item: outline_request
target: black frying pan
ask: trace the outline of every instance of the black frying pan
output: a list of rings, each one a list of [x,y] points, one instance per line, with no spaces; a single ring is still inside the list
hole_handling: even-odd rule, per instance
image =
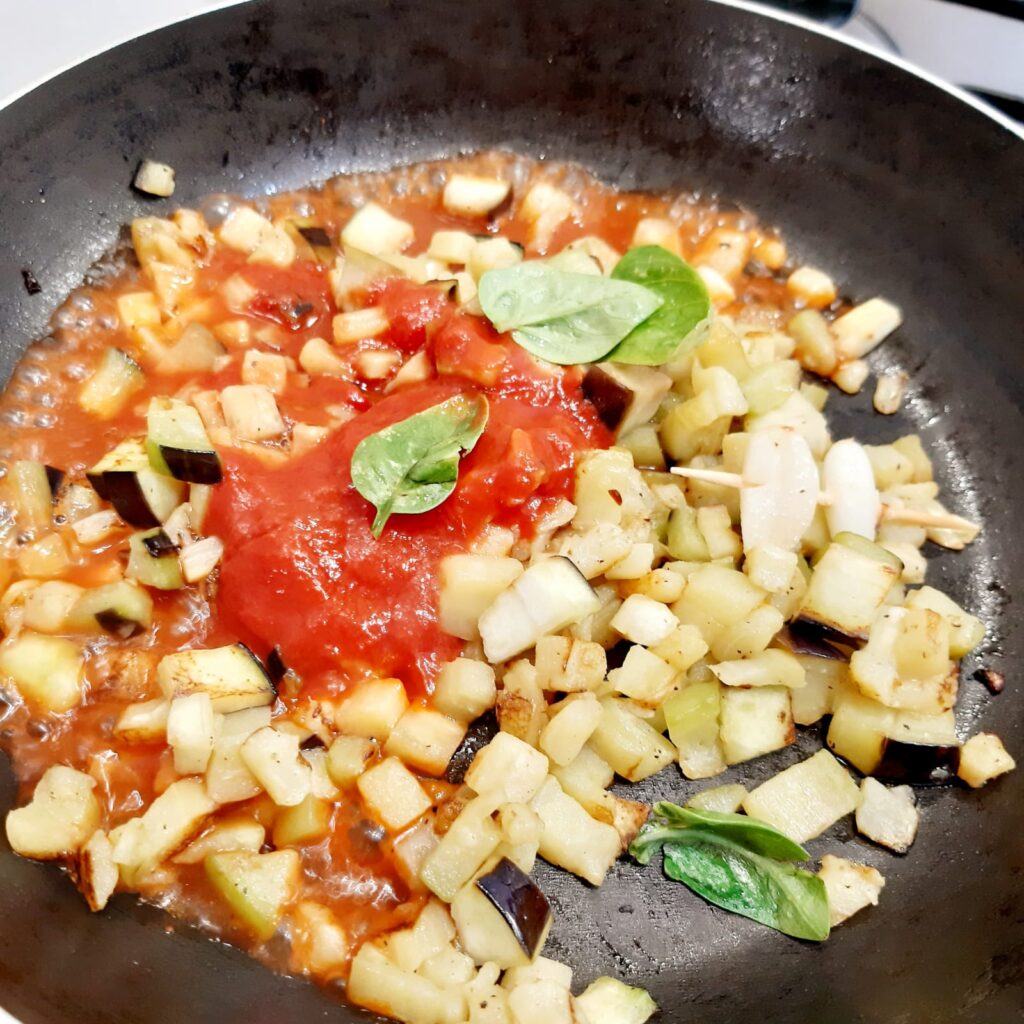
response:
[[[912,396],[899,423],[870,414],[868,396],[834,401],[835,432],[888,440],[911,427],[923,432],[956,511],[982,515],[986,531],[967,554],[936,559],[930,575],[992,624],[985,645],[965,666],[963,722],[995,728],[1024,762],[1023,627],[1011,603],[1024,571],[1019,509],[1024,508],[1024,287],[1024,144],[1008,130],[934,84],[828,37],[740,9],[696,0],[277,0],[222,11],[146,36],[67,72],[0,112],[0,357],[5,379],[27,341],[44,333],[49,312],[135,215],[195,201],[209,192],[288,189],[347,170],[386,166],[494,145],[584,163],[620,187],[711,189],[781,225],[799,258],[828,267],[859,298],[881,293],[903,305],[907,324],[873,359],[913,373]],[[599,892],[554,869],[540,873],[558,916],[548,951],[575,964],[579,981],[610,972],[650,987],[669,1022],[805,1024],[1008,1023],[1024,1019],[1024,770],[976,794],[955,789],[924,792],[922,834],[907,858],[897,859],[853,837],[845,824],[811,846],[878,865],[889,880],[880,907],[860,915],[820,948],[801,944],[704,905],[680,887],[622,861]],[[206,940],[125,896],[94,917],[56,869],[21,860],[0,852],[0,1002],[27,1023],[354,1021],[358,1017],[311,986],[271,975],[237,952]],[[127,188],[136,160],[147,153],[175,164],[179,188],[171,202],[149,202]],[[807,736],[760,767],[733,770],[748,780],[796,761],[818,742]],[[969,676],[978,664],[1006,670],[1008,692],[991,700]],[[681,801],[694,788],[668,769],[644,790]],[[43,289],[32,297],[23,288],[22,268],[31,268]],[[11,776],[4,767],[0,806],[15,799]]]

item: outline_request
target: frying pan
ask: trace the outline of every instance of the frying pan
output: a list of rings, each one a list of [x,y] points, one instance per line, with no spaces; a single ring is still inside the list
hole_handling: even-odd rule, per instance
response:
[[[621,188],[713,190],[782,227],[798,259],[827,267],[858,299],[881,293],[903,306],[907,324],[872,358],[876,369],[898,366],[913,375],[908,403],[898,420],[871,415],[868,396],[832,402],[834,430],[877,441],[920,430],[956,512],[982,518],[986,530],[966,554],[937,557],[929,576],[991,624],[985,644],[964,666],[963,727],[993,727],[1024,761],[1024,698],[1017,685],[1024,652],[1024,624],[1013,611],[1024,564],[1018,517],[1024,502],[1024,288],[1023,144],[1012,132],[949,92],[890,62],[789,22],[702,0],[378,0],[264,0],[207,15],[136,40],[73,68],[0,112],[0,362],[6,379],[28,340],[45,334],[49,311],[117,239],[119,224],[218,192],[263,193],[333,176],[493,146],[582,163]],[[620,862],[600,892],[553,868],[540,873],[557,915],[548,953],[573,962],[579,982],[609,972],[650,988],[669,1022],[821,1024],[1007,1023],[1024,1019],[1024,770],[975,793],[950,788],[922,792],[922,834],[902,860],[853,837],[845,822],[811,845],[814,853],[835,852],[878,866],[888,880],[881,904],[842,927],[822,947],[802,944],[711,908],[652,869]],[[26,1024],[366,1020],[309,984],[269,974],[241,954],[122,896],[96,916],[54,869],[0,852],[0,1001]],[[148,201],[126,187],[142,155],[170,161],[179,173],[174,201]],[[807,733],[796,746],[729,776],[752,782],[805,756],[820,740]],[[669,770],[648,781],[644,794],[682,801],[696,788]],[[1008,692],[990,699],[970,675],[978,665],[1007,671]],[[0,805],[16,799],[12,775],[3,765]],[[31,269],[43,290],[31,297],[23,287],[21,269]]]

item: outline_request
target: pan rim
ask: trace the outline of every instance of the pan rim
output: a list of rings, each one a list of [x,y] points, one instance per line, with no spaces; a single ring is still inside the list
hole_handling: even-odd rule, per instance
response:
[[[721,6],[735,9],[796,27],[839,43],[897,68],[944,92],[997,124],[1024,143],[1024,125],[976,97],[964,88],[949,82],[923,67],[863,40],[847,36],[838,30],[793,13],[763,6],[751,0],[703,0]],[[187,16],[166,21],[162,20],[134,34],[119,38],[62,65],[6,96],[0,97],[0,114],[26,96],[77,67],[107,53],[167,28],[231,8],[253,5],[257,0],[219,0],[215,4]]]

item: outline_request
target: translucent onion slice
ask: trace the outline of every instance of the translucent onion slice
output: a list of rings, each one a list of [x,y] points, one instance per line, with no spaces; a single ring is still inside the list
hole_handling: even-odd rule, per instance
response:
[[[852,439],[844,439],[832,445],[823,460],[823,485],[830,499],[825,511],[830,534],[834,537],[843,532],[853,533],[874,542],[881,509],[881,505],[870,460],[862,445]]]
[[[769,545],[788,550],[797,550],[815,514],[820,484],[817,466],[807,441],[793,429],[785,427],[774,427],[755,432],[750,437],[742,473],[744,484],[740,496],[741,527],[745,552]]]

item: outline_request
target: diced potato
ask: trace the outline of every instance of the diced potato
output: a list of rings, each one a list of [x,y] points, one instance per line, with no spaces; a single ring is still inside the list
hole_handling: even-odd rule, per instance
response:
[[[537,681],[537,673],[527,660],[521,659],[513,664],[505,673],[497,699],[497,716],[502,732],[509,733],[531,746],[536,746],[540,733],[546,722],[546,702]]]
[[[378,305],[336,314],[332,321],[332,336],[335,344],[340,346],[353,342],[377,337],[388,331],[390,324],[384,309]]]
[[[198,692],[186,696],[178,697],[171,701],[166,722],[167,741],[173,752],[175,771],[180,775],[199,774],[205,772],[213,750],[218,726],[209,694],[205,692]]]
[[[881,761],[892,722],[892,711],[863,695],[852,686],[836,692],[833,714],[827,737],[827,745],[838,755],[862,772],[867,773],[873,772]]]
[[[445,185],[442,198],[442,204],[447,212],[462,216],[473,217],[482,217],[493,211],[505,201],[511,191],[511,184],[502,179],[463,174],[454,174]]]
[[[804,669],[805,686],[793,690],[791,697],[794,720],[797,725],[813,725],[833,710],[835,693],[846,685],[848,678],[848,666],[844,661],[806,655],[797,655],[797,660]]]
[[[237,802],[257,796],[262,792],[262,786],[248,768],[241,755],[241,746],[248,737],[258,730],[270,726],[271,710],[269,706],[245,709],[225,715],[221,721],[221,727],[206,774],[206,789],[211,798],[219,804]]]
[[[549,777],[530,804],[545,824],[539,853],[548,861],[577,875],[598,887],[621,851],[621,841],[618,832],[611,826],[594,820],[578,802],[564,792],[555,777]]]
[[[740,276],[749,260],[753,242],[748,232],[730,228],[720,227],[712,230],[700,243],[693,257],[693,265],[711,267],[728,280],[735,280]]]
[[[401,680],[394,678],[364,680],[336,706],[334,716],[335,726],[343,733],[382,741],[387,739],[391,731],[409,706],[408,698]]]
[[[481,614],[493,603],[494,599],[522,574],[524,565],[516,559],[498,556],[462,554],[445,557],[440,566],[440,624],[444,631],[465,640],[479,640],[478,622]]]
[[[18,549],[17,558],[17,565],[23,576],[44,579],[60,576],[70,568],[71,561],[67,546],[59,533],[50,533]]]
[[[885,883],[883,876],[874,868],[856,863],[827,853],[822,859],[819,875],[825,886],[830,908],[830,923],[834,927],[868,906],[876,906]]]
[[[540,1019],[549,1024],[573,1024],[578,1019],[572,1009],[572,998],[568,989],[554,982],[547,980],[538,980],[518,985],[509,995],[509,1006],[515,1024],[533,1024]]]
[[[397,757],[391,756],[364,772],[355,781],[361,796],[373,814],[391,831],[399,832],[431,808],[431,800],[415,776]]]
[[[331,803],[310,793],[299,804],[285,808],[275,817],[272,836],[274,847],[279,848],[303,845],[318,842],[330,833],[333,807]]]
[[[680,625],[665,640],[651,648],[651,652],[669,664],[678,672],[686,672],[708,652],[708,646],[697,627],[692,625]]]
[[[242,922],[263,943],[273,937],[286,906],[294,897],[298,889],[301,873],[300,855],[295,850],[282,850],[263,854],[244,851],[214,853],[205,860],[206,875]]]
[[[51,765],[36,784],[31,803],[8,812],[6,819],[6,835],[12,849],[20,855],[44,860],[58,859],[75,854],[91,837],[100,825],[100,806],[93,792],[97,782],[90,776],[63,765]]]
[[[311,792],[312,782],[310,766],[299,757],[300,737],[269,727],[259,729],[246,738],[240,749],[241,758],[249,770],[278,806],[294,806],[302,802]]]
[[[838,820],[856,809],[860,802],[860,790],[846,769],[827,750],[821,750],[809,758],[787,769],[756,788],[745,799],[743,805],[746,814],[771,824],[800,844],[819,835]]]
[[[427,959],[450,947],[456,938],[456,926],[448,907],[437,900],[429,900],[422,909],[413,925],[390,933],[384,939],[382,945],[390,959],[407,971],[417,971]]]
[[[610,672],[607,678],[616,691],[637,701],[647,707],[656,708],[670,695],[676,684],[677,672],[673,666],[639,644],[630,647],[621,667]]]
[[[607,661],[604,649],[600,644],[561,636],[547,636],[539,639],[535,649],[536,680],[539,687],[545,691],[566,692],[579,692],[592,691],[600,685],[606,675]]]
[[[221,406],[226,423],[235,439],[247,441],[259,441],[278,438],[285,432],[285,426],[272,391],[263,384],[228,385],[221,393]]]
[[[184,847],[201,829],[215,806],[202,785],[194,779],[183,779],[173,783],[157,797],[142,815],[130,819],[110,832],[115,862],[119,865],[122,879],[129,885],[134,884],[148,872]]]
[[[792,272],[786,280],[787,291],[810,307],[817,309],[826,307],[834,301],[837,293],[835,283],[825,272],[810,266],[801,266]]]
[[[412,225],[393,216],[376,203],[370,202],[361,207],[351,218],[342,231],[341,236],[342,244],[368,254],[375,255],[403,252],[413,241],[416,234]]]
[[[106,833],[98,829],[79,851],[76,859],[72,862],[71,871],[91,910],[99,911],[105,908],[119,881],[119,870],[113,859],[113,848]]]
[[[61,580],[49,580],[32,589],[23,602],[23,627],[28,630],[43,633],[62,633],[68,625],[69,614],[84,591],[82,587]]]
[[[492,817],[496,806],[495,800],[490,795],[471,801],[465,807],[424,861],[420,876],[422,883],[441,899],[450,902],[464,885],[473,877],[502,841],[502,831]]]
[[[531,224],[530,240],[533,247],[542,252],[546,250],[558,228],[575,213],[575,205],[571,197],[565,192],[545,182],[538,182],[531,186],[522,201],[519,212],[521,217]]]
[[[619,565],[628,557],[632,547],[630,538],[620,526],[609,523],[599,523],[581,532],[563,534],[559,553],[570,559],[584,577],[589,580],[597,577]]]
[[[287,384],[290,359],[280,354],[250,349],[244,354],[241,375],[242,384],[263,385],[276,395],[283,394]]]
[[[502,803],[528,803],[539,790],[547,775],[549,764],[547,756],[508,732],[500,732],[491,742],[477,753],[465,776],[466,784],[478,794],[496,798]]]
[[[631,248],[654,245],[659,246],[677,255],[681,255],[679,235],[679,227],[671,221],[664,218],[644,217],[637,222],[630,245]]]
[[[426,255],[444,263],[465,265],[477,240],[469,232],[452,230],[440,230],[433,233]]]
[[[83,656],[77,645],[71,640],[24,631],[7,639],[0,647],[0,676],[9,677],[17,690],[27,702],[49,712],[58,713],[69,711],[81,702],[84,690],[83,669]]]
[[[303,900],[296,906],[293,916],[292,942],[296,965],[300,971],[322,977],[330,977],[343,969],[347,962],[351,947],[351,941],[347,932],[334,914],[326,907],[312,900]]]
[[[393,727],[384,745],[385,752],[400,758],[407,764],[428,775],[441,776],[466,733],[466,725],[430,708],[422,707],[409,707]]]
[[[949,630],[949,657],[957,660],[966,656],[984,639],[985,627],[981,620],[965,611],[945,594],[929,586],[924,586],[908,593],[905,605],[909,608],[925,608],[934,611],[946,620]]]
[[[465,1019],[466,997],[457,989],[442,988],[421,975],[404,970],[388,958],[376,944],[364,943],[353,959],[346,994],[354,1004],[409,1024],[458,1024]]]
[[[611,621],[611,625],[626,639],[650,647],[662,642],[678,627],[679,621],[665,605],[641,595],[635,594],[627,597]]]
[[[653,499],[640,473],[634,466],[631,454],[625,450],[615,448],[587,452],[577,465],[575,494],[576,512],[573,521],[574,529],[585,530],[600,523],[622,525],[631,518],[648,514],[653,506]]]
[[[887,787],[873,778],[864,778],[861,784],[861,799],[855,815],[857,831],[868,838],[898,853],[906,853],[916,836],[919,819],[914,792],[910,786]]]
[[[716,565],[706,565],[690,574],[682,598],[672,606],[672,610],[683,623],[698,627],[706,644],[713,644],[723,630],[742,619],[765,600],[765,592],[753,584],[742,572]]]
[[[995,778],[1016,768],[1016,763],[1006,750],[998,736],[991,733],[979,733],[969,739],[964,745],[960,753],[960,761],[957,773],[959,778],[974,788],[978,788]]]
[[[443,666],[435,682],[433,697],[434,708],[446,715],[461,722],[470,722],[495,705],[497,697],[494,669],[485,662],[464,657],[450,662]]]
[[[755,584],[771,594],[784,593],[788,588],[793,572],[797,567],[798,555],[794,552],[770,546],[756,548],[749,552],[744,561],[744,571]]]
[[[728,764],[740,763],[792,744],[795,740],[795,727],[793,722],[789,688],[785,687],[760,687],[756,689],[740,689],[725,687],[721,693],[721,740],[725,759]]]
[[[602,793],[610,787],[614,779],[614,769],[589,747],[585,747],[569,765],[553,767],[552,773],[558,780],[564,791],[586,807],[591,802],[590,798],[593,793]]]
[[[347,788],[355,783],[356,779],[363,773],[378,747],[372,740],[356,736],[339,736],[331,744],[328,750],[326,767],[330,777],[334,784],[342,789]]]
[[[719,632],[711,648],[712,657],[720,661],[729,661],[740,658],[747,659],[760,658],[763,665],[771,664],[774,654],[765,650],[784,625],[784,616],[778,609],[768,603],[757,607],[737,622]],[[783,670],[779,659],[775,658],[777,670]],[[791,667],[787,676],[792,680],[795,670]],[[801,685],[797,682],[783,683],[779,685]]]
[[[880,298],[874,298],[860,304],[836,319],[832,325],[838,354],[842,360],[860,359],[871,351],[902,324],[902,314],[898,307]]]
[[[506,971],[502,979],[502,987],[509,991],[526,984],[543,981],[552,983],[568,991],[572,984],[573,971],[571,967],[543,956],[539,956],[528,965],[512,968]]]
[[[602,719],[603,709],[596,696],[590,692],[571,695],[551,708],[551,718],[541,733],[539,740],[540,749],[557,765],[567,765],[576,758]]]
[[[238,206],[233,209],[218,230],[219,239],[226,245],[247,254],[251,262],[265,263],[282,267],[289,267],[296,257],[296,245],[287,231],[248,207]]]
[[[476,966],[468,955],[451,947],[447,947],[424,961],[418,970],[419,974],[443,988],[466,986],[476,974]]]
[[[636,782],[656,773],[677,758],[676,748],[649,724],[629,711],[623,701],[613,698],[604,698],[601,702],[603,710],[602,718],[589,743],[597,754],[610,764],[617,773],[630,781]]]

